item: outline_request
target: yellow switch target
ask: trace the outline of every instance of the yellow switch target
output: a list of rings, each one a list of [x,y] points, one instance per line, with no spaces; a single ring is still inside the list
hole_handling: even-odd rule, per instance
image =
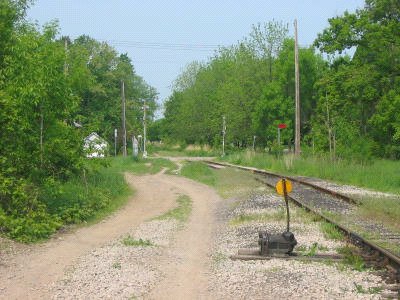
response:
[[[278,181],[276,185],[276,190],[278,194],[283,195],[284,195],[284,186],[283,181],[282,179]],[[285,178],[286,193],[290,193],[292,190],[292,185],[290,181],[286,179]]]

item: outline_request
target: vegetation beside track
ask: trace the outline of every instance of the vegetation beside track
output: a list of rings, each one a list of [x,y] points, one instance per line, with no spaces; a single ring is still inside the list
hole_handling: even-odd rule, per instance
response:
[[[373,189],[379,191],[400,194],[400,187],[399,183],[400,177],[398,171],[400,168],[400,161],[395,161],[379,159],[363,163],[349,160],[332,160],[326,156],[316,156],[306,155],[296,158],[289,154],[287,155],[276,156],[265,153],[257,153],[253,151],[247,150],[248,151],[236,152],[229,154],[220,160],[236,164],[264,169],[273,171],[288,175],[296,175],[313,177],[330,180],[343,184],[349,184],[361,187]]]
[[[260,186],[247,172],[230,168],[221,169],[217,172],[209,168],[208,166],[201,162],[192,162],[184,165],[181,171],[181,175],[214,187],[223,198],[229,198],[234,196],[246,194],[253,189],[259,188]]]

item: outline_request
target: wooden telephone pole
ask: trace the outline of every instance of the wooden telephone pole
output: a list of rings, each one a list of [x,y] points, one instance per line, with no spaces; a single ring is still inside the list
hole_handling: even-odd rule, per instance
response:
[[[144,112],[143,119],[143,157],[145,158],[147,157],[146,144],[146,138],[147,140],[146,133],[146,118],[147,120],[146,112],[147,108],[148,108],[146,104],[146,100],[144,100],[143,111]]]
[[[297,19],[294,20],[295,38],[295,93],[296,91],[295,98],[295,156],[299,156],[301,152],[300,145],[300,140],[301,136],[300,131],[300,98],[299,77],[299,64],[298,43],[297,23]]]
[[[126,157],[127,155],[127,151],[126,132],[126,103],[125,96],[124,81],[121,81],[121,89],[122,107],[122,126],[123,144],[123,156]]]
[[[222,156],[225,156],[225,143],[226,127],[226,121],[225,116],[223,116],[223,120],[222,133],[223,138],[222,143]]]

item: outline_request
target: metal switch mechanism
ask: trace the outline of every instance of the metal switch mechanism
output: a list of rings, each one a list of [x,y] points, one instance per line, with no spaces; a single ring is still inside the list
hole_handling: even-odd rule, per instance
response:
[[[278,193],[284,196],[286,207],[287,226],[286,231],[281,234],[270,234],[266,231],[259,231],[259,238],[258,243],[260,246],[260,255],[264,256],[283,255],[290,255],[293,251],[294,248],[297,243],[293,233],[290,231],[289,226],[290,218],[288,200],[287,194],[292,190],[291,182],[284,178],[278,182],[276,186]]]

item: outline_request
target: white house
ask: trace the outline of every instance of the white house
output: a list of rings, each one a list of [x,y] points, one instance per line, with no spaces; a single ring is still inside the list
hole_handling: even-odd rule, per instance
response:
[[[92,132],[91,134],[84,139],[84,146],[83,146],[86,153],[86,157],[91,158],[100,158],[105,157],[109,146],[107,141],[101,137],[95,132]]]

